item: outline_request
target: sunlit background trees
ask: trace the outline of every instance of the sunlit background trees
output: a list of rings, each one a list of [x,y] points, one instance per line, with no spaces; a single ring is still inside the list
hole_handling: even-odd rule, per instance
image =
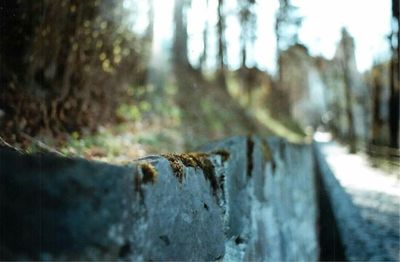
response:
[[[331,26],[323,16],[324,11],[319,3],[283,0],[126,0],[122,1],[100,0],[79,1],[75,0],[41,1],[1,0],[1,76],[0,133],[2,141],[23,149],[33,150],[49,148],[64,154],[82,154],[88,157],[115,157],[126,147],[131,151],[130,158],[168,147],[168,151],[190,149],[206,141],[230,135],[255,133],[280,135],[296,141],[309,139],[316,130],[329,131],[338,139],[349,145],[351,152],[364,151],[376,154],[389,154],[391,148],[399,148],[399,13],[398,0],[386,1],[380,10],[369,7],[376,15],[367,18],[354,9],[357,5],[338,2],[334,12],[342,11],[365,25],[365,30],[370,32],[371,43],[379,43],[366,52],[358,31],[348,23]],[[317,9],[313,11],[321,23],[314,23],[315,28],[314,42],[308,40],[312,34],[310,6]],[[330,43],[333,51],[330,56],[323,50],[333,33],[338,38]],[[381,23],[385,19],[382,29],[372,26]]]

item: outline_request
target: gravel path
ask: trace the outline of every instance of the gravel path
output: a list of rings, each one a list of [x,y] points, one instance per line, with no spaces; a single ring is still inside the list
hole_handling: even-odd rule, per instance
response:
[[[321,151],[325,158],[334,176],[350,198],[352,204],[347,209],[355,208],[357,210],[348,210],[344,212],[351,215],[341,215],[345,220],[345,224],[353,223],[357,225],[357,232],[348,233],[346,237],[351,237],[358,234],[359,238],[363,244],[354,248],[356,256],[351,258],[356,260],[360,258],[375,261],[400,261],[400,170],[395,174],[388,174],[378,169],[371,167],[365,157],[358,155],[348,154],[346,148],[333,142],[320,145]],[[366,255],[357,254],[357,252],[364,252]],[[363,245],[365,250],[361,250]]]

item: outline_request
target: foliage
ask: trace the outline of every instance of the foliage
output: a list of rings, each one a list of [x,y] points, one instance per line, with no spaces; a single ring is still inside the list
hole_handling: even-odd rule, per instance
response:
[[[92,0],[83,1],[71,0],[53,1],[49,0],[31,1],[12,1],[2,0],[2,28],[5,36],[2,40],[0,54],[2,59],[1,72],[1,83],[2,87],[1,108],[4,112],[2,124],[3,135],[16,137],[22,132],[32,135],[79,131],[84,129],[94,130],[99,123],[112,119],[116,107],[122,93],[127,92],[125,87],[128,82],[144,82],[146,54],[146,50],[141,47],[140,41],[129,29],[126,24],[121,23],[125,15],[120,2]]]

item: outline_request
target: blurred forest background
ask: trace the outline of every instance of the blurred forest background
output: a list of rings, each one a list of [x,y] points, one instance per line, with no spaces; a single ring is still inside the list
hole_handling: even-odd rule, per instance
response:
[[[337,139],[348,145],[351,152],[367,152],[373,157],[390,161],[391,155],[399,153],[399,0],[392,0],[392,29],[386,40],[390,46],[390,57],[377,62],[362,74],[356,67],[354,39],[344,27],[333,58],[311,55],[307,46],[299,41],[298,32],[304,18],[290,0],[277,0],[277,9],[274,18],[275,43],[261,48],[276,51],[276,72],[271,72],[258,66],[254,59],[264,59],[256,49],[257,30],[263,29],[260,14],[256,11],[262,0],[200,0],[205,9],[201,12],[195,8],[199,0],[125,0],[121,1],[103,0],[1,0],[0,79],[1,83],[0,112],[0,141],[25,152],[50,151],[61,154],[120,163],[152,153],[191,150],[211,140],[242,134],[280,135],[296,142],[310,140],[315,132],[329,132]],[[204,18],[200,25],[202,34],[192,39],[188,27],[192,17]],[[235,18],[239,25],[239,41],[227,37],[228,21]],[[171,32],[163,32],[164,27],[160,27],[166,14],[170,16]],[[229,49],[233,40],[241,52],[234,58]],[[240,62],[238,66],[232,66],[229,62],[233,58]],[[192,44],[202,47],[193,55]],[[170,2],[171,8],[162,8],[164,2]],[[208,19],[211,12],[216,19]],[[170,37],[162,40],[163,34]],[[354,10],[355,18],[359,10]]]

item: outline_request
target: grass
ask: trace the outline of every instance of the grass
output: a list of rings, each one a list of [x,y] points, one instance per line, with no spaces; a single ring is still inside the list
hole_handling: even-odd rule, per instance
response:
[[[249,96],[243,95],[243,91],[240,86],[236,76],[231,73],[228,77],[228,89],[233,98],[244,108],[246,108],[249,114],[268,129],[272,134],[283,137],[287,139],[292,142],[300,143],[305,141],[307,135],[301,127],[292,119],[288,116],[284,118],[276,119],[271,116],[271,109],[265,101],[267,94],[266,88],[263,86],[259,86],[255,88],[251,95],[252,96],[251,103],[249,103]]]
[[[183,142],[177,127],[172,125],[168,126],[154,120],[153,122],[144,124],[142,121],[138,127],[138,122],[128,122],[117,125],[111,125],[100,128],[98,133],[94,135],[82,136],[72,135],[68,138],[67,142],[60,150],[65,156],[77,156],[100,161],[115,163],[128,163],[135,159],[145,156],[149,154],[164,153],[170,151],[183,151]]]

